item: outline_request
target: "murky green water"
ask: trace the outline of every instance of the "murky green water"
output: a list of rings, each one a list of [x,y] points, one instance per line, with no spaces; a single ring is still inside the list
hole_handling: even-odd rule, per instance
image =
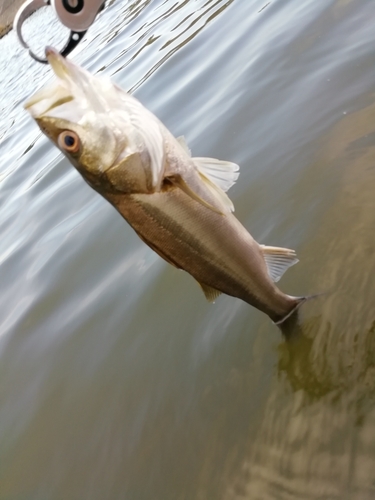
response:
[[[0,41],[1,168],[0,173],[0,500],[289,500],[374,499],[375,495],[375,59],[374,31],[375,5],[374,0],[224,0],[144,1],[129,3],[117,0],[105,11],[72,57],[92,71],[106,73],[136,96],[162,120],[176,136],[184,135],[195,156],[212,156],[237,162],[241,167],[241,177],[230,193],[238,217],[260,243],[295,248],[301,261],[284,276],[280,288],[291,294],[329,292],[304,306],[291,338],[286,340],[268,318],[241,301],[222,296],[210,306],[191,277],[171,267],[145,246],[109,204],[94,193],[37,129],[20,104],[51,75],[49,69],[33,62],[19,47],[12,32]],[[40,47],[63,34],[38,14],[29,21],[29,37]]]

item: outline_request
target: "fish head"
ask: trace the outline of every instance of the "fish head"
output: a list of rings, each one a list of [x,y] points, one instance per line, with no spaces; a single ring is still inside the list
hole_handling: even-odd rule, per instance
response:
[[[151,132],[152,140],[135,125],[141,104],[109,80],[92,75],[84,69],[60,55],[56,49],[46,47],[46,56],[57,80],[38,91],[24,104],[25,109],[30,113],[42,131],[62,152],[91,185],[102,178],[104,173],[129,166],[126,162],[128,158],[133,159],[130,163],[138,169],[133,168],[132,176],[139,176],[143,183],[148,185],[149,191],[158,180],[163,162],[162,137],[155,137],[158,133],[156,119],[152,123],[155,133]],[[133,161],[136,154],[137,163]]]

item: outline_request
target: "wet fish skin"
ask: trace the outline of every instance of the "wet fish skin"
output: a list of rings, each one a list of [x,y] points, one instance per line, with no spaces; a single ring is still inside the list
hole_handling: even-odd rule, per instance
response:
[[[58,83],[35,94],[25,105],[42,130],[65,154],[91,187],[108,200],[128,222],[144,242],[169,263],[188,272],[200,283],[208,299],[213,301],[219,293],[224,293],[241,299],[264,312],[276,323],[281,322],[292,313],[305,298],[286,295],[274,284],[288,267],[298,262],[293,250],[260,246],[232,214],[233,206],[220,185],[226,189],[236,181],[238,166],[217,160],[192,158],[183,143],[175,138],[158,120],[136,100],[111,83],[102,81],[62,57],[53,49],[47,48],[46,55],[58,79]],[[62,131],[71,131],[78,140],[80,145],[78,153],[70,154],[59,141]]]
[[[197,208],[196,203],[179,190],[174,188],[169,191],[150,195],[107,196],[108,199],[131,225],[144,242],[169,263],[188,272],[199,282],[221,292],[241,299],[269,315],[276,324],[298,305],[299,300],[282,293],[270,279],[265,279],[266,269],[263,256],[257,243],[250,236],[243,241],[241,237],[242,227],[232,214],[225,220],[218,214],[207,216],[205,212]],[[221,230],[225,230],[227,238],[223,246]],[[194,228],[186,227],[187,219],[194,224]],[[212,247],[220,242],[220,251]],[[227,259],[227,252],[232,252],[232,259]],[[236,257],[241,264],[237,266]],[[214,223],[214,230],[209,231]]]

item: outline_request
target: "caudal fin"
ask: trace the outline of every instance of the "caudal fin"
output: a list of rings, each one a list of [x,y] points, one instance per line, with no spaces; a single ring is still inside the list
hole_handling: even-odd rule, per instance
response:
[[[283,317],[279,320],[274,323],[279,326],[283,324],[288,318],[292,317],[305,302],[315,298],[323,294],[316,294],[314,295],[300,297],[296,297],[290,296],[291,299],[294,299],[295,303],[294,307]]]

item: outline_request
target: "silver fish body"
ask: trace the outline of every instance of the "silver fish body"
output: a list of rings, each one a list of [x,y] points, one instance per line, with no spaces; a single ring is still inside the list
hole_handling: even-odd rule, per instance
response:
[[[104,83],[62,57],[53,49],[47,49],[46,54],[58,78],[58,86],[43,90],[32,97],[25,105],[43,131],[65,154],[90,185],[111,203],[128,222],[144,242],[169,263],[191,274],[200,284],[208,300],[213,301],[221,292],[239,298],[264,312],[276,323],[280,323],[293,312],[306,298],[286,295],[278,289],[274,282],[280,278],[286,269],[298,261],[293,250],[259,245],[233,215],[233,206],[225,192],[238,178],[238,167],[233,163],[203,158],[192,158],[182,139],[178,140],[148,111],[135,99],[108,82]]]

